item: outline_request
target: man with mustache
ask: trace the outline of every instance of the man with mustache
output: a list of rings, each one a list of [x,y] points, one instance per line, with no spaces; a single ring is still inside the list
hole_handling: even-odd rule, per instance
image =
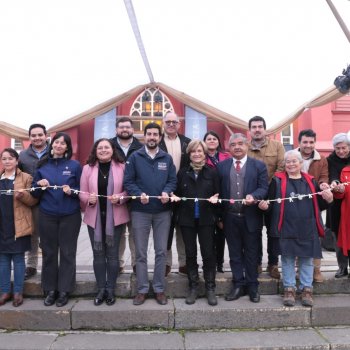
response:
[[[248,145],[248,156],[264,162],[267,168],[269,184],[275,172],[284,170],[283,162],[285,150],[281,142],[270,138],[266,136],[266,121],[260,116],[255,116],[250,119],[248,123],[251,139]],[[278,269],[278,257],[274,253],[274,244],[277,244],[276,239],[267,235],[267,244],[268,262],[267,271],[272,278],[280,279],[280,273]],[[260,232],[259,247],[258,272],[262,273],[262,259],[263,255],[262,232]],[[268,230],[269,225],[268,216],[264,215],[264,223]]]

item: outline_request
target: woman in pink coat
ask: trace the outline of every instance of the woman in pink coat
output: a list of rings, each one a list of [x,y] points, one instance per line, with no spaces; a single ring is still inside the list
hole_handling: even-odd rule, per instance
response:
[[[93,252],[93,266],[98,289],[98,292],[94,300],[96,306],[100,305],[105,301],[107,305],[113,305],[115,302],[115,290],[117,277],[119,269],[119,255],[118,257],[120,239],[125,224],[130,220],[125,198],[122,198],[127,195],[123,188],[124,165],[114,146],[109,139],[103,138],[95,142],[86,164],[83,169],[80,186],[80,198],[82,209],[85,213],[83,221],[87,224]]]

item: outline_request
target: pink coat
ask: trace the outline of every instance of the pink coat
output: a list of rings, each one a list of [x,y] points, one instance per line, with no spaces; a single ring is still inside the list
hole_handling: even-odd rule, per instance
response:
[[[85,192],[79,194],[82,210],[85,211],[83,222],[95,229],[96,224],[97,210],[97,205],[90,206],[88,203],[89,194],[94,193],[98,194],[98,178],[99,168],[97,163],[94,166],[86,165],[83,168],[80,184],[80,191]],[[125,165],[121,163],[115,163],[113,160],[111,164],[114,182],[114,194],[121,196],[127,196],[127,192],[123,190],[123,181]],[[125,199],[119,204],[113,205],[113,213],[115,226],[129,222],[130,218],[126,203],[127,199]]]
[[[219,151],[219,162],[220,162],[227,159],[231,157],[232,156],[228,153],[221,151]],[[215,168],[215,165],[214,165],[209,157],[207,157],[206,162],[207,165],[213,168]]]

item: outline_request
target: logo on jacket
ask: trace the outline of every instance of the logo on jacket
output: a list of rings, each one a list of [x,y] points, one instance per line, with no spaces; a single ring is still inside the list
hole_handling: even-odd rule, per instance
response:
[[[62,175],[65,176],[70,176],[71,174],[71,169],[70,171],[68,165],[67,167],[66,165],[65,170],[63,170]]]
[[[158,170],[163,170],[163,171],[165,170],[166,172],[167,168],[167,163],[163,162],[158,162]]]

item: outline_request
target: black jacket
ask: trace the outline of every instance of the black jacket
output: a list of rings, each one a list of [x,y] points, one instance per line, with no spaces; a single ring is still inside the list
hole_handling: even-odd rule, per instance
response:
[[[128,159],[133,152],[139,149],[143,146],[141,142],[135,137],[134,137],[126,156],[125,155],[118,142],[117,137],[115,137],[111,139],[111,141],[115,146],[118,152],[125,162],[127,158]]]
[[[203,198],[207,199],[219,192],[219,178],[215,170],[205,165],[199,173],[196,181],[192,167],[181,168],[178,174],[178,184],[176,192],[176,195],[180,197],[193,198]],[[195,227],[194,208],[195,204],[194,200],[181,200],[178,204],[176,212],[177,222],[181,226]],[[215,225],[217,218],[217,212],[219,204],[212,204],[207,201],[201,200],[199,202],[199,225]]]
[[[178,136],[180,140],[181,150],[181,154],[180,169],[186,167],[188,167],[190,163],[190,160],[188,155],[186,152],[187,147],[191,140],[185,136],[180,134],[178,134]],[[163,150],[168,153],[168,152],[165,141],[164,140],[164,135],[163,135],[159,144],[159,147]]]

